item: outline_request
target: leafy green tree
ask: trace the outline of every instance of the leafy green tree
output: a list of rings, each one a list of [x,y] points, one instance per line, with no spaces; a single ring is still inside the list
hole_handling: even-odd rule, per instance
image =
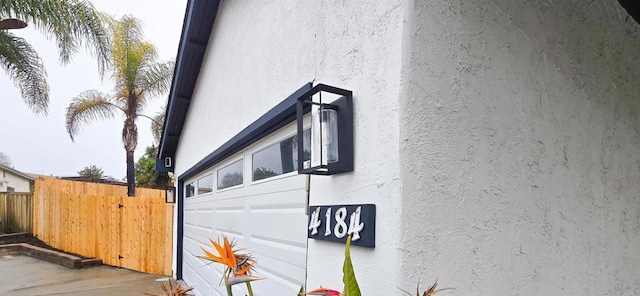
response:
[[[77,172],[80,177],[87,178],[91,180],[100,180],[103,176],[103,172],[102,168],[99,168],[95,165],[91,165],[83,168],[83,170]]]
[[[98,119],[112,119],[119,112],[124,115],[124,125],[122,133],[122,139],[126,153],[128,196],[135,196],[135,178],[134,155],[138,140],[138,134],[136,120],[138,116],[149,117],[141,113],[149,99],[164,93],[169,89],[173,73],[173,62],[156,62],[157,54],[154,46],[143,39],[141,24],[132,16],[124,16],[118,20],[109,21],[112,34],[111,54],[113,63],[112,78],[116,83],[115,91],[110,94],[103,93],[96,90],[88,90],[73,98],[67,109],[66,118],[66,127],[72,141],[83,125]]]
[[[158,146],[153,146],[147,147],[144,155],[138,159],[135,165],[135,171],[136,185],[139,187],[156,188],[160,188],[164,189],[169,181],[169,176],[165,173],[157,173],[155,169],[155,160],[158,150]]]
[[[20,90],[22,98],[34,113],[47,115],[49,100],[49,89],[46,79],[46,71],[42,61],[35,50],[26,40],[11,33],[8,29],[20,29],[30,24],[50,39],[54,39],[58,48],[60,64],[67,64],[83,45],[89,50],[97,60],[99,72],[103,74],[109,66],[109,35],[101,19],[100,15],[88,0],[0,0],[0,65]]]

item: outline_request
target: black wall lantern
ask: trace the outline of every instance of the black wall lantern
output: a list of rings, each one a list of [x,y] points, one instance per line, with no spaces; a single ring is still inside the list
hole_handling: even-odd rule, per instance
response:
[[[308,174],[329,175],[353,171],[353,113],[352,92],[350,91],[322,84],[318,84],[299,98],[297,102],[297,165],[299,174]],[[304,113],[311,111],[311,131],[305,133],[303,122]]]
[[[165,189],[165,202],[168,203],[175,203],[175,187],[171,186],[170,186]]]

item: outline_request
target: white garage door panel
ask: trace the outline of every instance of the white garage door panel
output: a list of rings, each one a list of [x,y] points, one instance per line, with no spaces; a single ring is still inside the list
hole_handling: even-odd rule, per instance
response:
[[[196,213],[195,209],[185,209],[184,220],[184,224],[190,226],[195,226],[196,222]]]
[[[184,250],[193,256],[198,256],[203,253],[201,249],[202,246],[206,246],[209,244],[205,236],[197,233],[198,230],[194,228],[191,230],[185,227],[185,232],[189,231],[190,235],[184,242]],[[206,245],[205,243],[206,240]]]
[[[209,230],[209,231],[213,229],[212,220],[213,214],[213,210],[209,209],[198,209],[196,216],[197,218],[196,222],[196,226],[199,228],[203,228]]]
[[[298,234],[307,229],[306,228],[305,209],[296,209],[295,213],[286,212],[283,210],[279,211],[259,212],[259,210],[252,211],[250,220],[251,222],[251,236],[265,240],[269,240],[295,246],[302,247],[306,247],[306,238],[301,238]]]
[[[214,192],[191,197],[184,199],[184,242],[183,275],[187,283],[196,285],[196,295],[226,295],[225,288],[218,285],[224,268],[218,264],[204,266],[207,262],[197,257],[204,255],[201,247],[214,250],[208,239],[218,240],[222,234],[238,243],[238,247],[245,249],[256,257],[256,275],[267,278],[253,283],[255,295],[295,295],[306,280],[307,219],[306,210],[307,204],[306,177],[295,172],[257,181],[252,180],[253,153],[289,137],[295,133],[295,126],[291,125],[228,159],[205,171],[195,178],[184,180],[186,184],[197,184],[198,178],[211,175],[214,181]],[[238,186],[219,191],[215,190],[218,170],[241,159],[243,166],[243,184]],[[244,295],[244,285],[239,285],[233,289],[237,295]]]
[[[304,281],[304,276],[300,280],[292,281],[288,280],[280,274],[273,273],[269,273],[268,271],[259,269],[260,274],[267,278],[266,280],[257,281],[252,283],[253,288],[255,296],[263,296],[280,295],[285,296],[292,295],[296,295],[300,289],[301,285]],[[304,268],[298,272],[301,274],[305,273]],[[244,295],[243,293],[238,295]],[[287,292],[280,292],[285,291]]]
[[[260,239],[256,238],[252,238],[248,245],[250,250],[259,250],[254,252],[257,257],[265,256],[293,264],[293,265],[304,268],[306,265],[306,247],[298,247]]]
[[[255,268],[263,275],[269,278],[277,278],[293,284],[299,283],[304,281],[305,272],[304,274],[304,268],[303,268],[284,262],[280,260],[276,260],[266,256],[260,258],[260,267]]]
[[[251,197],[249,201],[249,205],[253,208],[257,209],[262,208],[268,209],[269,208],[302,208],[306,207],[306,196],[306,192],[304,188],[300,188],[296,189],[276,192],[264,192]],[[304,178],[300,181],[304,183]],[[305,198],[301,198],[303,195]]]
[[[212,290],[211,286],[218,284],[211,281],[212,280],[207,281],[207,279],[202,277],[202,275],[208,274],[203,268],[198,265],[193,266],[194,264],[193,260],[189,260],[192,256],[186,256],[185,259],[186,259],[183,266],[183,277],[189,286],[193,286],[199,295],[206,295],[205,291],[210,291]],[[210,274],[213,276],[213,273],[208,273]],[[188,260],[187,257],[191,257]]]
[[[246,227],[246,223],[244,210],[242,211],[232,210],[228,211],[224,210],[216,210],[215,213],[216,218],[213,226],[216,230],[221,231],[227,233],[232,233],[236,235],[242,235],[245,231]]]

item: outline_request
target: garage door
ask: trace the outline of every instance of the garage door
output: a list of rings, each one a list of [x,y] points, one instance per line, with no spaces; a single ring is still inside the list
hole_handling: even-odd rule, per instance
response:
[[[290,125],[272,134],[237,154],[228,158],[194,178],[185,180],[183,278],[189,284],[195,286],[197,295],[226,295],[224,287],[220,285],[223,270],[222,266],[197,258],[203,255],[202,246],[212,249],[209,238],[216,240],[221,234],[237,241],[239,246],[251,252],[257,260],[256,269],[257,275],[268,279],[252,283],[256,295],[295,295],[305,281],[306,267],[307,233],[306,226],[307,220],[306,209],[307,205],[306,176],[297,174],[297,150],[295,146],[295,125]],[[244,286],[238,285],[233,294],[244,295]]]

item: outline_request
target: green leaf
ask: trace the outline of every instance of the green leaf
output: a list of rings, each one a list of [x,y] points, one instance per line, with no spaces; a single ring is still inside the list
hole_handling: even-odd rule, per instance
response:
[[[300,296],[301,296],[305,294],[304,288],[302,285],[297,295]]]
[[[347,240],[345,252],[345,260],[343,266],[343,277],[344,289],[343,296],[361,296],[361,294],[355,275],[350,255],[351,236],[349,236]]]

